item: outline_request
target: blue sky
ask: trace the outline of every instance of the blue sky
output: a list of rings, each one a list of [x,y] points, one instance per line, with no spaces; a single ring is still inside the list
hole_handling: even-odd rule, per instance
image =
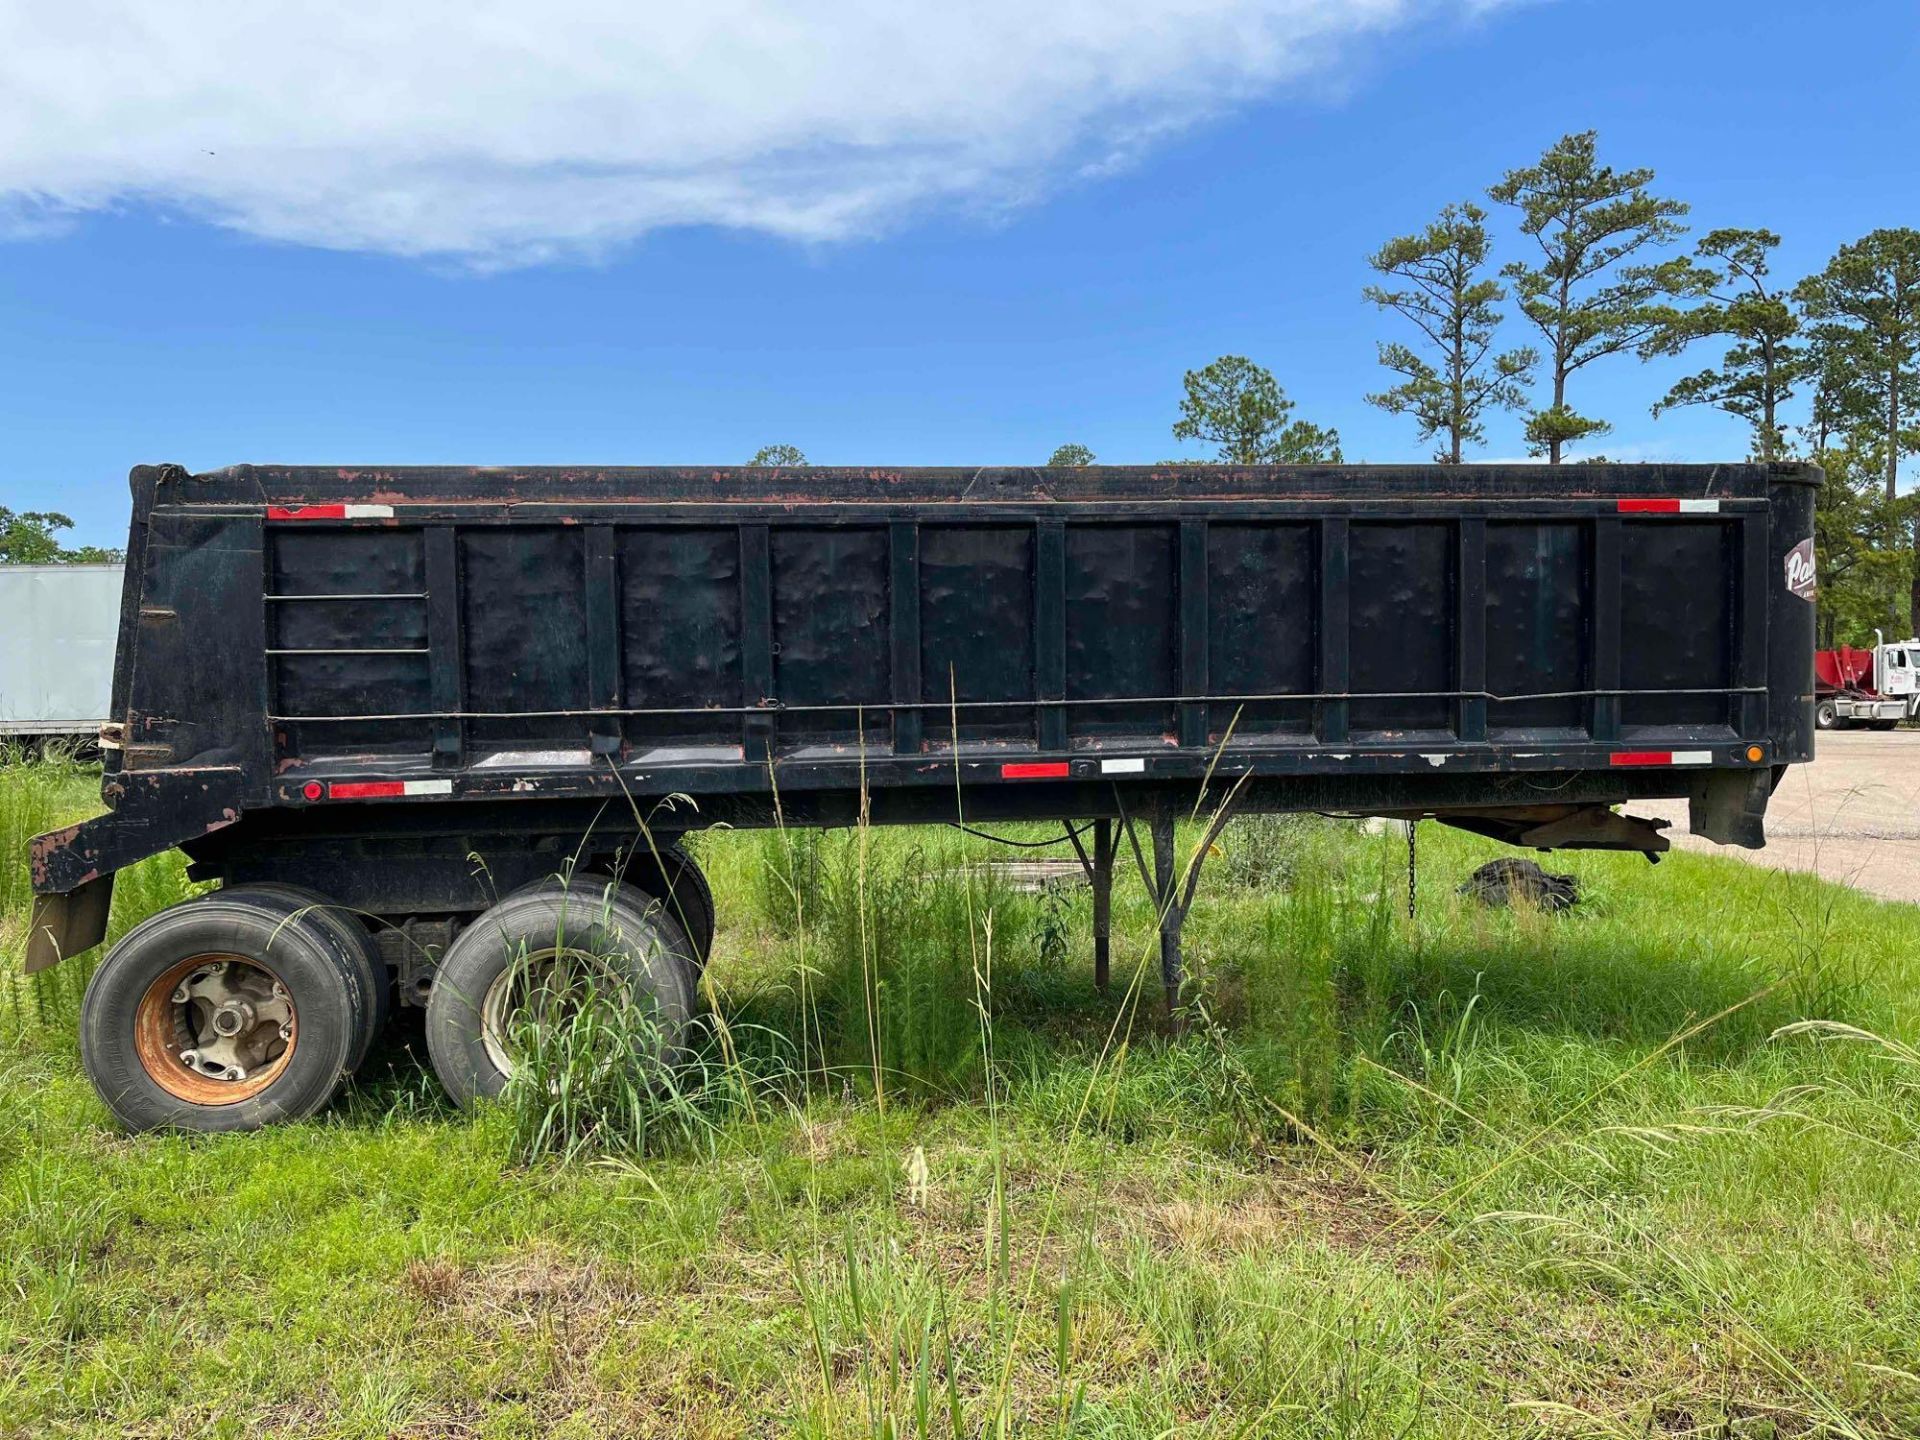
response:
[[[1607,160],[1658,169],[1658,190],[1692,202],[1696,227],[1767,224],[1785,236],[1777,270],[1797,277],[1870,228],[1920,222],[1920,10],[1909,0],[1811,6],[1796,0],[1551,0],[1500,5],[1376,0],[1361,24],[1319,0],[1289,0],[1256,40],[1285,46],[1292,23],[1319,26],[1300,47],[1240,65],[1235,15],[1195,59],[1153,69],[1119,108],[1044,109],[984,138],[966,103],[904,114],[916,95],[849,119],[816,109],[792,124],[835,141],[800,157],[772,120],[701,161],[699,198],[645,206],[543,189],[542,164],[624,185],[623,171],[552,136],[427,181],[404,113],[362,151],[346,145],[309,179],[312,138],[242,97],[225,123],[266,138],[184,128],[166,139],[175,149],[244,155],[246,181],[182,179],[121,138],[213,107],[188,90],[104,117],[58,102],[0,118],[0,134],[52,139],[0,177],[16,201],[0,242],[0,504],[68,511],[81,541],[121,543],[129,465],[144,462],[739,462],[765,441],[798,443],[816,463],[1035,463],[1069,439],[1118,464],[1167,458],[1182,370],[1234,351],[1271,367],[1308,418],[1339,427],[1351,460],[1423,460],[1410,424],[1363,403],[1382,380],[1373,346],[1402,332],[1360,299],[1367,251],[1528,160],[1564,131],[1597,127]],[[1606,362],[1579,378],[1574,404],[1617,425],[1601,448],[1618,459],[1739,459],[1741,428],[1704,411],[1646,414],[1672,377],[1709,359],[1699,351],[1681,363]],[[1024,83],[1099,93],[1108,73],[1143,64],[1135,36],[1056,75],[1060,46],[1012,66]],[[676,109],[704,134],[735,123],[757,88],[694,77]],[[115,83],[80,35],[0,65],[75,65],[80,85]],[[340,206],[299,199],[350,193],[364,163],[395,203],[329,231]],[[850,79],[824,60],[783,77],[807,105],[829,105]],[[1518,421],[1500,420],[1485,456],[1519,456]],[[609,123],[646,146],[646,113]],[[837,123],[863,147],[851,179]],[[708,48],[690,43],[674,63],[697,70]],[[1522,253],[1502,214],[1497,255]],[[466,75],[420,80],[472,93]]]

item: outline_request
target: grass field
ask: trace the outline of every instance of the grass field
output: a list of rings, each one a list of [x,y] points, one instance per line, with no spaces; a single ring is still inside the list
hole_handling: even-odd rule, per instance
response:
[[[79,1072],[72,1024],[82,965],[6,990],[0,1058],[0,1434],[115,1434],[1455,1437],[1469,1435],[1913,1436],[1920,1418],[1920,911],[1717,857],[1556,856],[1587,898],[1567,916],[1484,911],[1452,890],[1496,846],[1423,825],[1417,919],[1406,920],[1405,839],[1319,818],[1234,823],[1211,860],[1188,931],[1205,1017],[1177,1042],[1160,1034],[1152,912],[1136,875],[1116,890],[1115,996],[1093,994],[1085,890],[1022,896],[967,867],[994,847],[950,830],[700,837],[720,906],[707,1082],[635,1127],[575,1120],[532,1160],[524,1113],[455,1114],[424,1067],[417,1012],[403,1015],[369,1073],[320,1120],[247,1137],[118,1136]],[[0,771],[0,940],[20,953],[26,833],[91,809],[90,777],[69,766]],[[115,930],[189,890],[170,857],[121,878]]]

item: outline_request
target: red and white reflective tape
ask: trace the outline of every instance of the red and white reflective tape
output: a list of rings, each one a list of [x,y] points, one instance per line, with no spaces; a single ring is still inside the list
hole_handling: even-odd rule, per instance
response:
[[[1719,512],[1720,501],[1716,499],[1638,498],[1617,500],[1617,510],[1621,513],[1673,514],[1710,514]]]
[[[266,519],[276,521],[343,520],[383,518],[393,518],[394,508],[391,504],[326,503],[294,506],[267,506]]]
[[[1609,756],[1611,766],[1669,766],[1708,765],[1712,763],[1714,753],[1710,750],[1686,750],[1682,751],[1648,751],[1614,752]]]
[[[428,795],[450,795],[454,787],[451,779],[332,782],[324,785],[319,781],[308,781],[302,788],[302,795],[309,800],[330,799],[334,800],[392,798]]]
[[[1043,762],[1010,762],[1002,764],[1000,771],[1002,779],[1070,778],[1070,762],[1062,761]],[[1142,757],[1104,758],[1100,761],[1100,773],[1104,775],[1125,774],[1144,774],[1147,762]]]

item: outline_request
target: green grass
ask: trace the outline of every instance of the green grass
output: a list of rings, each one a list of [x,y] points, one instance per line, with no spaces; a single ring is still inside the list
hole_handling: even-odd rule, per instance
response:
[[[31,896],[26,850],[31,837],[99,812],[99,772],[63,750],[32,756],[10,745],[0,744],[0,955],[6,956],[6,974],[16,976],[25,944]],[[113,941],[148,915],[206,888],[187,881],[184,855],[169,852],[118,874],[107,936]],[[23,1023],[59,1025],[64,1018],[68,1035],[94,956],[78,963],[60,965],[34,978],[30,985],[8,984],[0,988],[0,1017],[16,1028]]]
[[[1587,898],[1567,916],[1482,911],[1452,888],[1498,846],[1423,825],[1418,919],[1406,921],[1404,839],[1295,818],[1229,827],[1187,928],[1204,1017],[1179,1041],[1160,1034],[1152,912],[1136,875],[1117,887],[1114,997],[1093,994],[1085,890],[1023,895],[967,869],[994,847],[949,830],[699,837],[720,908],[707,1079],[673,1099],[675,1123],[629,1121],[558,1161],[524,1164],[524,1113],[453,1114],[425,1069],[417,1017],[402,1016],[371,1074],[317,1121],[241,1137],[117,1136],[78,1070],[71,1020],[77,976],[9,991],[0,1066],[0,1434],[1070,1436],[1914,1435],[1920,1418],[1920,911],[1717,857],[1556,856]],[[0,842],[88,811],[90,779],[75,766],[14,767],[0,775]],[[146,865],[118,897],[115,927],[185,892],[177,861]],[[19,953],[22,881],[3,866],[4,939]]]

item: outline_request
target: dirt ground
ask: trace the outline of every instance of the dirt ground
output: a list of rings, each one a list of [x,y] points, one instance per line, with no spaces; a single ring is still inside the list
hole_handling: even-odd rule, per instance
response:
[[[1685,833],[1685,803],[1647,802],[1628,808],[1647,815],[1666,814],[1677,822],[1669,832],[1679,847],[1742,857],[1761,865],[1810,871],[1889,899],[1920,902],[1920,730],[1885,732],[1843,731],[1819,735],[1814,764],[1793,767],[1770,802],[1766,823],[1768,846],[1757,852],[1718,846]]]

